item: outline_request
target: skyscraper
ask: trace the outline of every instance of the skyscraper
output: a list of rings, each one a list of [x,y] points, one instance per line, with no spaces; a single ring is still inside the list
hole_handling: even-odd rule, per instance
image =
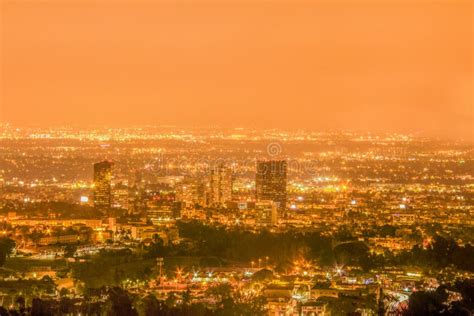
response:
[[[205,187],[201,181],[196,180],[192,181],[186,180],[180,183],[175,186],[176,192],[177,201],[181,201],[188,205],[193,205],[197,204],[204,205],[206,204],[202,201],[205,199],[205,194],[201,191],[205,190]]]
[[[232,172],[231,168],[222,164],[217,164],[211,171],[210,180],[210,184],[209,205],[216,206],[224,206],[226,202],[231,201],[232,197]]]
[[[112,200],[111,188],[112,170],[113,163],[108,161],[105,161],[94,164],[94,207],[99,210],[103,211],[107,211],[110,209]]]
[[[286,201],[287,167],[287,163],[283,160],[277,161],[257,161],[256,184],[256,201],[265,201],[267,200],[275,202],[279,210],[285,210],[286,206]]]
[[[120,209],[124,209],[128,210],[129,208],[129,195],[130,197],[128,185],[127,186],[122,183],[117,183],[112,189],[112,197],[111,206],[114,208]]]
[[[276,203],[272,201],[261,201],[255,203],[255,212],[256,224],[260,226],[274,226],[278,224],[278,212]]]

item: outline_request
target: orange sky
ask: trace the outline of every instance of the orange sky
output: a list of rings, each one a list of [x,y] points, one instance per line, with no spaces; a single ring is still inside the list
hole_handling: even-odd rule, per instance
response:
[[[3,119],[18,125],[88,124],[154,124],[242,126],[324,129],[356,129],[380,131],[420,131],[443,136],[474,138],[473,81],[473,1],[348,0],[344,1],[248,0],[219,1],[183,0],[121,0],[48,0],[1,0],[1,103]]]

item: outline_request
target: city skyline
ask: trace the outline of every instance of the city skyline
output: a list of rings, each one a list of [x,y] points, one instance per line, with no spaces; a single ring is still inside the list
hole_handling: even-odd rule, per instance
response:
[[[0,315],[13,316],[167,316],[474,316],[474,215],[473,0],[287,0],[0,0]]]
[[[5,294],[0,313],[13,316],[24,310],[27,314],[138,316],[173,314],[181,316],[227,315],[232,311],[242,311],[239,315],[259,316],[350,315],[389,315],[407,312],[411,315],[428,315],[434,301],[437,314],[448,308],[447,315],[468,315],[474,308],[468,299],[474,292],[473,150],[470,143],[396,134],[376,135],[352,133],[324,133],[218,129],[186,131],[171,128],[83,129],[61,128],[25,129],[0,124],[0,269],[0,291]],[[224,299],[218,293],[228,293]]]

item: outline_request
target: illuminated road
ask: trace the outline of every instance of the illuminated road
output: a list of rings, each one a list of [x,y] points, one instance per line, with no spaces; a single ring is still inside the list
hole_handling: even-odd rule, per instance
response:
[[[391,301],[387,308],[385,315],[401,315],[406,308],[407,308],[409,296],[405,294],[397,292],[386,290],[385,289],[385,294],[390,297],[394,301]]]

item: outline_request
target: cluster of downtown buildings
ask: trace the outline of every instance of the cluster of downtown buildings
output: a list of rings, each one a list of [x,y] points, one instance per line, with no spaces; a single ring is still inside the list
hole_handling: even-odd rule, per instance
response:
[[[168,203],[161,203],[162,209],[147,209],[147,218],[153,222],[163,218],[172,219],[180,217],[181,209],[186,208],[186,204],[202,203],[201,207],[224,208],[236,207],[240,209],[246,209],[253,205],[255,218],[258,225],[269,226],[277,226],[279,214],[286,210],[287,200],[287,162],[283,160],[270,160],[266,161],[257,161],[255,179],[256,186],[255,200],[248,203],[233,200],[233,172],[231,167],[220,163],[210,168],[210,173],[207,177],[207,181],[203,181],[199,185],[191,184],[184,184],[179,187],[179,192],[168,199]],[[116,187],[112,185],[114,163],[110,161],[104,161],[94,164],[93,203],[95,209],[102,211],[106,214],[114,207],[125,207],[131,212],[137,211],[133,207],[144,202],[138,200],[143,194],[140,190],[140,183],[136,183],[131,190],[120,185]],[[88,197],[83,200],[88,202]]]
[[[417,291],[432,291],[442,284],[473,277],[472,272],[452,264],[442,269],[424,269],[415,264],[383,266],[363,271],[356,265],[326,266],[305,256],[307,249],[285,266],[277,268],[278,256],[264,255],[218,264],[208,258],[193,258],[190,254],[200,245],[181,231],[183,223],[196,223],[221,232],[248,232],[250,236],[305,235],[315,233],[322,238],[332,239],[331,250],[345,245],[344,235],[350,235],[351,241],[366,248],[371,256],[389,258],[409,252],[416,247],[422,250],[430,249],[436,235],[451,239],[460,247],[469,247],[473,242],[473,158],[471,144],[443,143],[401,135],[382,135],[295,133],[269,131],[192,132],[130,130],[122,131],[21,130],[4,126],[0,134],[4,153],[0,158],[0,201],[3,237],[15,241],[15,248],[5,262],[6,274],[0,281],[0,291],[8,302],[15,301],[22,292],[29,300],[40,295],[25,289],[24,284],[42,288],[50,277],[55,286],[47,291],[49,298],[56,299],[64,288],[70,297],[82,299],[90,281],[85,267],[98,262],[107,266],[103,274],[113,271],[111,281],[138,296],[154,294],[163,301],[172,293],[191,292],[193,301],[213,307],[217,304],[205,294],[210,287],[221,284],[231,284],[237,288],[257,287],[266,300],[265,308],[269,315],[335,315],[342,306],[355,306],[352,311],[368,315],[377,313],[380,301],[393,313],[407,305],[409,295]],[[272,271],[273,275],[264,281],[253,281],[253,275],[263,269]],[[266,148],[268,144],[280,140],[284,152],[276,154]],[[128,271],[143,265],[150,271],[138,276]],[[142,254],[155,246],[157,250],[151,260]],[[450,291],[449,301],[461,300],[458,292]],[[103,255],[119,253],[109,261]],[[175,263],[188,254],[187,263]],[[172,256],[163,249],[174,249]],[[201,162],[206,165],[201,173]]]

